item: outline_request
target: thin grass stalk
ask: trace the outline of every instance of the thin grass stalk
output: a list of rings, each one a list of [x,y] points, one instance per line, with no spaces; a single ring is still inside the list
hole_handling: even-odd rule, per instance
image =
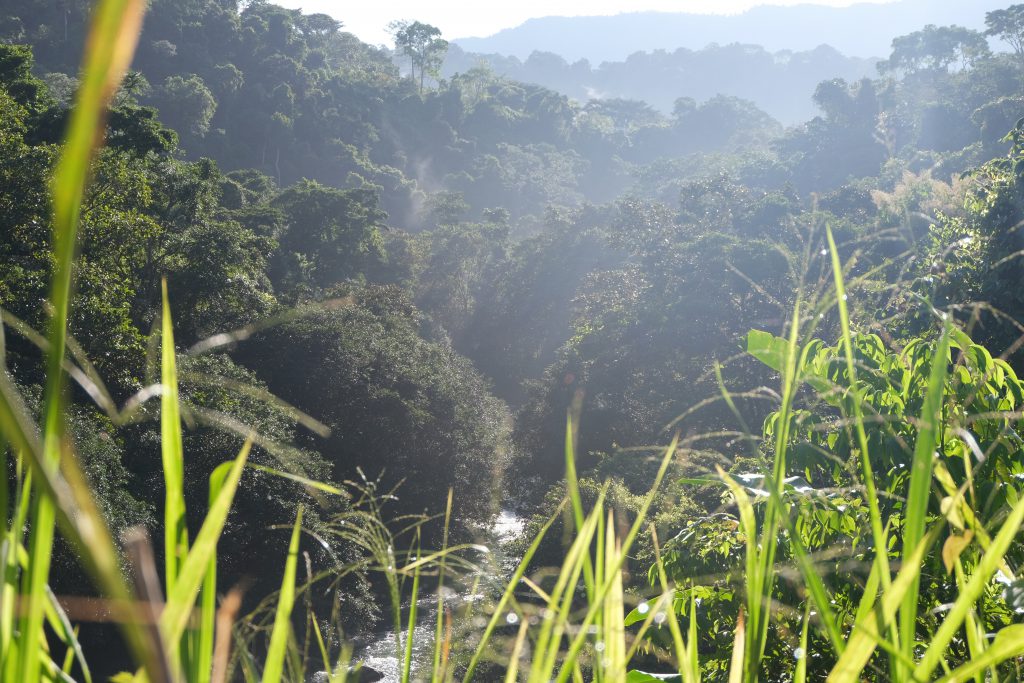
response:
[[[418,609],[419,587],[421,570],[418,563],[413,574],[409,611],[403,657],[401,683],[409,683],[411,671],[412,655]],[[417,528],[416,551],[416,559],[419,560],[420,548],[420,540],[419,531]]]
[[[177,581],[172,591],[167,597],[167,603],[160,617],[160,629],[167,643],[178,642],[184,632],[201,586],[207,574],[208,567],[225,524],[246,462],[252,447],[252,441],[246,441],[237,457],[231,463],[218,496],[208,510],[203,523],[188,554],[180,568]]]
[[[700,669],[696,666],[696,651],[691,656],[689,650],[696,650],[696,638],[691,635],[689,644],[683,641],[683,633],[679,626],[679,618],[676,614],[675,606],[670,596],[667,612],[669,625],[669,632],[672,636],[672,643],[676,650],[676,664],[684,683],[700,683]],[[654,549],[654,564],[657,568],[657,579],[662,589],[662,595],[675,596],[676,588],[669,588],[669,576],[665,569],[665,564],[662,560],[662,548],[657,540],[657,530],[652,522],[650,528],[650,536]],[[649,616],[654,617],[654,611],[659,607],[655,605]]]
[[[807,673],[807,661],[809,657],[808,648],[808,641],[810,617],[810,603],[808,603],[805,609],[802,621],[799,649],[800,655],[797,660],[793,678],[794,683],[806,683]]]
[[[212,677],[217,607],[216,601],[217,579],[217,555],[215,549],[209,562],[200,595],[200,611],[197,648],[197,653],[194,659],[193,680],[197,683],[210,683]],[[208,505],[212,508],[221,492],[232,465],[230,461],[218,466],[210,476],[209,485]]]
[[[903,656],[896,644],[887,642],[883,635],[886,631],[892,633],[898,609],[915,576],[919,573],[928,549],[937,538],[940,527],[936,524],[917,546],[909,561],[904,563],[888,588],[882,591],[876,605],[876,595],[866,591],[858,612],[858,616],[843,653],[828,676],[827,683],[854,683],[861,680],[863,672],[875,650],[880,648],[891,654],[895,660]],[[868,587],[879,585],[878,566],[876,563],[867,583]]]
[[[576,401],[567,414],[565,441],[564,451],[565,455],[566,479],[567,492],[572,504],[573,515],[577,533],[581,530],[584,518],[584,511],[578,483],[578,477],[575,460],[575,441],[578,425],[573,418],[574,412],[578,418],[579,410],[579,404]],[[594,574],[595,569],[588,554],[584,561],[583,573],[584,579],[584,586],[589,600],[593,600],[595,585],[599,585],[600,581],[596,580]],[[600,543],[601,535],[597,534]]]
[[[913,672],[915,680],[928,680],[940,663],[949,644],[959,630],[965,619],[985,591],[989,582],[1015,538],[1024,520],[1024,496],[1021,495],[995,537],[989,550],[984,554],[939,627],[930,640],[927,648]]]
[[[278,599],[272,631],[262,678],[262,683],[278,683],[282,680],[285,655],[291,631],[291,614],[294,604],[296,571],[303,513],[303,506],[299,505],[290,540],[284,574]]]
[[[482,657],[489,642],[517,588],[542,541],[553,523],[562,513],[567,501],[563,500],[553,514],[548,518],[531,543],[509,581],[484,631],[463,677],[463,683],[469,683]]]
[[[0,435],[0,474],[3,478],[0,486],[3,492],[3,500],[2,513],[5,524],[2,545],[0,545],[0,569],[2,581],[0,585],[0,672],[10,676],[14,673],[13,669],[7,670],[7,664],[14,632],[15,614],[15,604],[18,592],[18,571],[15,558],[15,549],[21,545],[21,531],[24,517],[20,517],[22,491],[21,480],[21,468],[16,464],[16,478],[13,488],[15,494],[13,501],[9,500],[8,484],[9,478],[9,462],[6,440]],[[25,489],[24,496],[29,493]],[[11,456],[16,457],[12,450]]]
[[[986,636],[983,627],[976,610],[973,610],[967,614],[965,622],[965,632],[968,648],[969,660],[974,661],[982,659],[987,648]],[[965,589],[966,579],[961,560],[958,556],[954,562],[954,574],[958,589],[961,593]],[[984,676],[980,671],[974,675],[975,683],[984,683]],[[999,680],[998,672],[994,668],[989,673],[992,681]]]
[[[620,572],[631,547],[644,523],[648,512],[659,489],[669,466],[675,455],[680,435],[677,433],[668,447],[651,488],[645,498],[630,529],[622,543],[622,553],[614,565],[614,572]],[[611,581],[606,579],[590,603],[586,616],[580,627],[579,631],[572,641],[566,654],[565,660],[570,666],[563,666],[558,675],[557,682],[564,683],[571,674],[571,666],[578,656],[585,641],[589,626],[594,623],[603,601],[611,588]]]
[[[744,671],[746,659],[745,648],[747,640],[746,636],[745,613],[742,604],[737,617],[732,656],[730,662],[728,683],[743,683],[744,679]]]
[[[593,510],[585,519],[583,526],[567,553],[543,613],[541,628],[536,640],[529,681],[549,681],[556,665],[567,620],[572,604],[573,595],[583,568],[583,557],[589,554],[591,542],[595,536],[601,516],[606,486],[599,494]]]
[[[62,453],[61,469],[64,477],[44,466],[42,451],[23,400],[6,375],[0,372],[0,427],[15,450],[24,456],[22,461],[32,466],[31,477],[26,472],[25,487],[32,481],[33,488],[55,503],[55,513],[64,535],[78,550],[82,564],[108,599],[111,609],[117,613],[122,631],[134,657],[149,672],[152,683],[163,681],[157,653],[161,643],[149,640],[149,631],[138,627],[136,609],[121,572],[119,555],[85,478],[73,456]],[[25,647],[15,639],[10,642],[20,653]],[[24,657],[19,654],[17,661],[18,671],[23,665]],[[29,496],[25,495],[23,503],[28,505]],[[62,447],[69,447],[68,442],[62,442]],[[32,558],[27,555],[26,566]],[[12,680],[20,680],[16,674]]]
[[[933,464],[942,428],[942,411],[950,341],[950,328],[947,322],[939,339],[932,360],[911,466],[910,480],[904,516],[903,539],[903,557],[906,562],[923,538],[931,492]],[[899,617],[900,644],[905,655],[910,658],[914,656],[920,577],[918,573],[904,597]]]
[[[603,557],[597,556],[598,562],[605,566],[605,575],[609,574],[613,584],[603,606],[602,623],[598,625],[598,633],[604,645],[603,653],[595,644],[596,655],[595,670],[601,671],[604,677],[611,681],[625,680],[627,663],[625,655],[625,641],[622,572],[614,570],[622,555],[621,547],[615,536],[613,511],[609,509]]]
[[[446,557],[453,500],[453,489],[449,488],[445,512],[442,545],[442,554],[439,561],[438,580],[436,595],[436,606],[437,611],[435,627],[432,675],[432,680],[436,682],[444,679],[447,661],[442,666],[442,646],[444,611],[444,586],[446,567]]]
[[[1024,624],[1014,624],[1003,628],[997,633],[992,643],[981,656],[972,659],[940,679],[937,683],[964,683],[972,678],[982,677],[986,668],[995,673],[997,665],[1012,659],[1018,659],[1024,655]],[[1019,660],[1016,664],[1016,676],[1012,676],[1004,680],[1021,680]],[[993,672],[992,681],[1000,680]]]
[[[528,620],[523,620],[517,633],[510,656],[509,662],[506,670],[506,674],[504,679],[505,683],[515,683],[517,679],[519,663],[529,626]]]
[[[758,680],[761,661],[767,642],[775,574],[774,567],[780,517],[775,505],[769,505],[766,510],[758,545],[747,546],[756,558],[754,576],[748,576],[747,606],[750,624],[746,629],[747,642],[745,648],[744,677],[753,683]],[[778,417],[774,458],[771,479],[766,485],[772,495],[781,499],[783,482],[785,478],[791,410],[799,380],[798,373],[798,350],[801,304],[799,298],[794,306],[793,316],[782,375],[782,399]]]
[[[826,236],[828,242],[841,329],[841,337],[850,388],[850,398],[849,403],[856,434],[866,500],[868,506],[876,559],[880,566],[880,577],[883,588],[888,588],[891,582],[888,555],[888,544],[881,513],[878,503],[878,496],[869,455],[870,451],[866,432],[852,344],[852,339],[843,274],[838,250],[830,227],[826,227]]]

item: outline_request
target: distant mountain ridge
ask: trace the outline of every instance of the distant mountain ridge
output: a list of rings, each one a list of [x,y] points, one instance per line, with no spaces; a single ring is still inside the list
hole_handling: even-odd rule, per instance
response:
[[[785,125],[807,121],[819,112],[811,97],[820,82],[838,77],[850,82],[877,76],[876,60],[844,56],[833,48],[823,45],[809,51],[772,53],[759,46],[733,44],[694,50],[659,51],[635,53],[623,61],[606,61],[597,66],[581,60],[571,64],[555,53],[535,51],[525,60],[501,55],[468,53],[456,45],[452,46],[445,60],[441,75],[447,78],[468,71],[482,62],[497,74],[518,81],[542,85],[582,102],[592,99],[620,98],[643,101],[665,114],[672,114],[678,98],[690,98],[699,104],[721,94],[750,101]]]
[[[700,49],[712,43],[722,44],[741,43],[759,45],[772,52],[785,50],[809,51],[824,43],[830,45],[845,55],[866,58],[888,56],[892,39],[919,29],[926,24],[946,25],[955,24],[977,29],[982,28],[985,12],[1007,7],[1013,0],[898,0],[883,4],[860,3],[846,7],[831,7],[809,4],[785,7],[766,5],[755,7],[741,14],[727,16],[684,13],[641,12],[608,16],[546,17],[531,19],[517,27],[503,30],[489,37],[465,37],[452,41],[468,52],[510,55],[524,59],[535,51],[553,52],[570,61],[586,59],[595,64],[605,61],[619,61],[638,51],[689,49]]]

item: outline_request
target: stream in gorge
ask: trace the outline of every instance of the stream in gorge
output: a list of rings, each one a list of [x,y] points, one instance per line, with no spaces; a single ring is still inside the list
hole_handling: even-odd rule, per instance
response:
[[[477,574],[463,577],[461,591],[451,591],[445,598],[445,605],[456,613],[459,607],[479,600],[485,595],[480,588],[472,590],[477,579],[481,584],[502,578],[509,560],[504,555],[501,548],[521,532],[526,520],[513,511],[502,509],[489,530],[491,555],[483,561]],[[372,635],[354,654],[353,660],[362,662],[364,668],[380,673],[381,679],[367,676],[356,680],[363,681],[379,680],[383,683],[398,683],[401,678],[401,662],[397,655],[398,646],[393,628],[385,628]],[[416,674],[418,669],[428,665],[433,654],[437,611],[437,595],[432,589],[417,602],[417,624],[413,631],[412,670],[411,681],[418,680]],[[408,604],[403,604],[403,619],[408,619]],[[405,648],[405,632],[400,635],[401,648]]]

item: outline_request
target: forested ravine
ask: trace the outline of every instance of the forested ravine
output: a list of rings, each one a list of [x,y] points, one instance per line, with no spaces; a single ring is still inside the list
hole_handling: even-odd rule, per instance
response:
[[[874,383],[868,394],[904,431],[870,435],[886,448],[877,477],[896,491],[910,475],[894,446],[914,443],[924,354],[953,322],[964,335],[953,340],[1006,383],[977,396],[1012,395],[1022,362],[1024,207],[1024,4],[978,17],[988,31],[929,25],[893,41],[890,55],[869,67],[820,50],[850,72],[822,79],[808,95],[813,117],[784,125],[749,100],[711,90],[701,102],[664,86],[673,106],[619,98],[578,99],[459,61],[436,28],[411,21],[395,26],[395,50],[361,43],[338,19],[257,1],[152,0],[134,62],[114,98],[83,202],[69,329],[75,369],[65,420],[99,509],[115,534],[140,525],[156,538],[166,509],[160,407],[165,286],[181,402],[185,536],[194,539],[211,504],[211,475],[252,437],[253,446],[217,548],[217,590],[244,587],[238,623],[263,639],[269,598],[278,590],[292,522],[302,509],[300,576],[311,584],[294,631],[314,643],[312,622],[362,643],[370,667],[395,667],[388,573],[447,543],[468,563],[486,566],[476,546],[506,541],[481,575],[495,585],[463,594],[451,604],[491,599],[541,527],[530,569],[560,566],[589,506],[599,501],[614,512],[600,523],[622,535],[642,509],[650,521],[623,563],[629,601],[661,585],[655,565],[664,556],[667,582],[714,577],[689,591],[720,627],[700,634],[711,672],[726,671],[742,593],[735,585],[744,548],[717,472],[762,478],[781,448],[802,489],[839,495],[861,484],[852,437],[837,427],[842,401],[810,397],[823,383],[856,380],[837,359],[843,334]],[[54,263],[49,184],[69,119],[91,2],[4,0],[0,24],[0,357],[30,412],[46,406],[44,349]],[[825,379],[796,389],[792,451],[775,442],[781,341],[751,347],[751,330],[786,336],[795,318],[815,340],[805,355]],[[865,499],[822,496],[807,546],[855,552],[865,545]],[[812,57],[780,57],[742,46],[676,55],[702,64],[700,89],[715,88],[717,60],[743,53],[788,74]],[[56,542],[51,583],[55,596],[95,595],[72,545]],[[574,77],[567,64],[541,56],[525,63],[561,84]],[[129,655],[122,650],[93,665],[96,678],[126,669]],[[114,630],[109,624],[83,627],[82,642],[103,645]],[[424,598],[422,648],[431,648],[435,603]],[[563,90],[587,93],[587,80],[611,73],[589,68]],[[952,589],[938,579],[921,590],[938,606]],[[680,450],[661,470],[661,454],[678,431]],[[1011,463],[993,481],[1018,476]],[[834,291],[836,265],[848,288]],[[765,676],[790,676],[774,663]]]

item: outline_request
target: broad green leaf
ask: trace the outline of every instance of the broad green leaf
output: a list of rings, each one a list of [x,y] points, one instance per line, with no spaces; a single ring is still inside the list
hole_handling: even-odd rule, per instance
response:
[[[785,368],[786,359],[790,351],[790,344],[788,340],[760,330],[749,330],[747,337],[747,353],[757,359],[776,372],[782,372]]]

